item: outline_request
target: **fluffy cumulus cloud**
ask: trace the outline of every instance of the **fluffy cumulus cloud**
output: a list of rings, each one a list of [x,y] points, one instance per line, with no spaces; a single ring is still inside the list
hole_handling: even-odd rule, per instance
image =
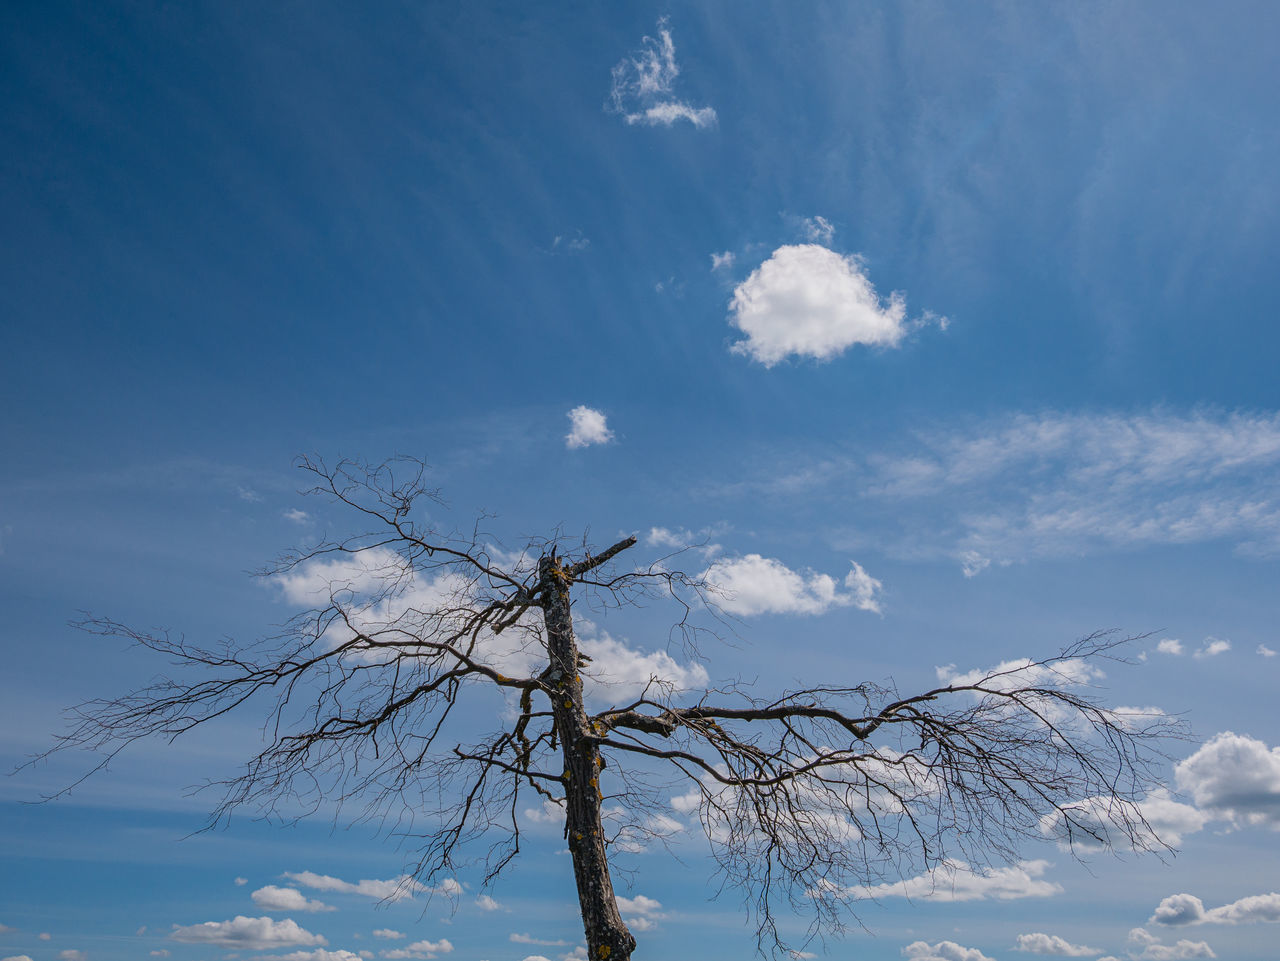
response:
[[[1272,892],[1267,894],[1249,896],[1218,907],[1206,909],[1200,898],[1186,893],[1175,894],[1162,900],[1150,919],[1151,923],[1167,926],[1178,926],[1208,924],[1232,925],[1258,923],[1280,923],[1280,893]]]
[[[1130,952],[1130,957],[1136,961],[1194,961],[1194,959],[1213,959],[1217,956],[1205,941],[1180,940],[1170,946],[1142,928],[1136,928],[1129,932],[1128,941],[1138,949]]]
[[[661,903],[655,899],[640,894],[632,898],[622,897],[617,898],[619,910],[623,914],[624,920],[633,931],[648,931],[657,927],[659,921],[665,918]]]
[[[1161,788],[1152,792],[1137,805],[1139,814],[1146,822],[1146,830],[1140,825],[1132,825],[1132,834],[1115,820],[1117,813],[1114,799],[1103,796],[1089,797],[1062,807],[1043,818],[1040,825],[1043,833],[1055,839],[1061,849],[1081,853],[1113,848],[1130,848],[1140,851],[1160,850],[1164,846],[1176,847],[1181,844],[1184,836],[1200,831],[1211,818],[1193,806],[1174,800],[1167,789]]]
[[[475,904],[481,910],[487,912],[492,912],[504,910],[502,905],[488,894],[481,894],[476,899]]]
[[[566,447],[573,449],[608,443],[615,436],[607,425],[606,415],[600,411],[586,406],[578,406],[568,412],[571,427],[569,432],[565,437]]]
[[[1180,640],[1170,638],[1166,638],[1159,641],[1156,647],[1157,652],[1175,656],[1179,656],[1183,653],[1184,649]]]
[[[948,902],[961,902],[983,900],[1010,900],[1034,897],[1047,897],[1062,893],[1062,885],[1042,879],[1050,863],[1043,860],[1022,861],[1015,865],[998,868],[974,869],[963,862],[951,860],[921,875],[909,879],[872,886],[857,886],[847,890],[847,895],[856,898],[875,898],[900,897]]]
[[[1231,650],[1231,644],[1228,640],[1211,637],[1208,637],[1197,651],[1193,654],[1193,658],[1200,659],[1217,656]]]
[[[308,899],[296,889],[269,885],[252,892],[251,897],[257,906],[266,910],[281,911],[326,912],[337,909],[317,900]]]
[[[323,937],[306,931],[291,919],[276,921],[268,917],[253,918],[238,916],[230,920],[175,927],[169,936],[171,940],[183,943],[205,944],[250,951],[266,951],[288,946],[325,946],[329,942]]]
[[[1215,818],[1229,821],[1238,826],[1266,826],[1280,831],[1280,748],[1268,748],[1265,743],[1248,736],[1223,731],[1175,766],[1176,785],[1191,797],[1200,809]]]
[[[376,938],[390,940],[396,940],[405,938],[404,933],[388,928],[373,929],[372,935]]]
[[[380,952],[380,957],[394,961],[401,961],[407,959],[431,959],[443,954],[453,953],[454,947],[450,941],[442,938],[438,941],[422,940],[410,944],[404,948],[384,951]]]
[[[1043,955],[1067,957],[1083,957],[1101,954],[1100,949],[1070,943],[1060,936],[1036,932],[1019,935],[1013,948],[1018,951]]]
[[[788,357],[829,360],[855,345],[890,347],[897,345],[906,333],[904,300],[896,293],[883,303],[856,257],[843,256],[818,244],[782,245],[735,289],[730,305],[730,322],[746,336],[731,348],[770,368]]]
[[[1274,657],[1278,654],[1276,651],[1268,647],[1264,644],[1259,644],[1256,649],[1256,653],[1261,656],[1268,658]]]
[[[949,940],[944,940],[932,945],[922,941],[913,942],[902,949],[902,955],[909,961],[994,961],[978,949],[965,947]]]
[[[716,603],[729,613],[744,616],[772,613],[818,615],[836,607],[850,606],[876,613],[881,613],[879,597],[882,587],[881,582],[868,574],[857,562],[853,562],[842,583],[826,573],[793,570],[780,561],[753,553],[739,557],[718,559],[700,575],[717,591]]]
[[[332,876],[322,875],[308,871],[301,872],[285,872],[282,876],[302,886],[316,890],[356,894],[371,898],[393,902],[412,897],[416,893],[425,892],[427,888],[419,882],[407,876],[386,880],[367,879],[354,882],[349,882]]]
[[[658,37],[644,37],[639,51],[622,59],[613,69],[608,109],[623,116],[627,123],[654,126],[670,126],[681,121],[686,121],[699,128],[711,126],[716,122],[716,113],[710,106],[696,107],[675,95],[675,83],[680,73],[675,54],[675,47],[668,21],[665,17],[658,21]]]

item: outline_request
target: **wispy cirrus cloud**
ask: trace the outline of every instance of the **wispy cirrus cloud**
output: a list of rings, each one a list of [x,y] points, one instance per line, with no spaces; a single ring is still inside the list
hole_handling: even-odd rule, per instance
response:
[[[651,126],[671,126],[680,121],[686,121],[699,128],[715,125],[717,118],[715,110],[709,106],[695,107],[674,94],[675,82],[680,73],[675,54],[675,47],[668,19],[664,17],[657,22],[657,37],[644,36],[639,50],[619,61],[612,70],[612,82],[606,109],[623,116],[627,123]]]
[[[916,559],[952,559],[971,577],[1010,561],[1099,554],[1158,546],[1224,543],[1246,556],[1271,557],[1280,554],[1280,489],[1274,481],[1280,462],[1280,412],[1228,412],[1205,410],[1189,413],[1150,410],[1138,413],[1073,413],[1052,411],[1001,416],[974,423],[921,431],[891,449],[837,448],[826,442],[819,457],[787,452],[788,471],[715,487],[717,496],[732,491],[848,503],[850,490],[875,508],[859,507],[859,542],[873,542],[891,555]]]

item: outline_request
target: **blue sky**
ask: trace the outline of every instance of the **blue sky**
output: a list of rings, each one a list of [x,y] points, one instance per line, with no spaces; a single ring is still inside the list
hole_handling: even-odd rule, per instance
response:
[[[1273,266],[1280,239],[1274,4],[861,4],[829,3],[267,5],[41,2],[0,10],[0,573],[3,595],[0,757],[7,769],[48,746],[67,704],[122,692],[158,669],[137,652],[68,627],[81,610],[203,638],[256,637],[294,612],[288,587],[246,576],[283,550],[347,523],[331,506],[299,497],[294,455],[424,457],[458,524],[485,510],[504,542],[559,529],[603,542],[636,531],[646,561],[689,539],[709,541],[737,590],[740,643],[705,650],[707,675],[935,684],[938,669],[970,670],[1052,651],[1100,628],[1149,635],[1103,681],[1109,701],[1184,714],[1197,739],[1175,746],[1151,814],[1181,851],[1175,860],[1097,855],[1082,867],[1047,839],[1010,867],[882,892],[829,956],[994,961],[1030,956],[1270,959],[1280,908],[1280,732],[1276,565],[1280,550],[1280,285]],[[560,834],[531,808],[529,849],[495,888],[465,874],[435,897],[381,898],[413,852],[337,815],[284,826],[237,818],[223,830],[189,837],[217,798],[183,788],[231,772],[259,737],[249,715],[175,745],[142,744],[57,803],[24,804],[73,780],[85,759],[65,756],[0,782],[0,957],[50,961],[421,958],[497,961],[573,957],[582,935]],[[620,884],[645,957],[741,958],[754,949],[738,896],[719,889],[688,824],[670,847],[619,854]],[[611,618],[608,633],[651,657],[667,643],[663,610]]]

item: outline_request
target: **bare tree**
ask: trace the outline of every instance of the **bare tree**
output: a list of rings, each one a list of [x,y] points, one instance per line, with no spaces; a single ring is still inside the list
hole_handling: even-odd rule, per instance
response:
[[[715,586],[663,565],[622,569],[617,559],[637,542],[631,536],[595,553],[584,543],[567,553],[555,537],[505,553],[480,531],[442,533],[421,518],[434,499],[420,462],[397,460],[374,466],[303,459],[318,492],[360,516],[367,532],[288,555],[263,573],[287,583],[324,583],[316,605],[266,641],[211,649],[102,618],[83,622],[89,632],[129,638],[186,668],[120,698],[83,703],[57,748],[91,747],[108,759],[139,737],[175,738],[233,710],[265,710],[266,745],[229,781],[212,821],[245,806],[273,812],[356,802],[364,816],[386,819],[419,844],[414,883],[429,884],[468,863],[482,865],[488,885],[521,849],[521,800],[531,795],[562,810],[589,955],[595,961],[626,961],[637,945],[617,907],[609,863],[610,846],[660,832],[674,785],[687,812],[696,810],[726,881],[745,892],[762,949],[786,950],[778,913],[792,908],[810,916],[809,938],[844,924],[851,901],[870,894],[875,883],[953,864],[957,854],[981,865],[1013,858],[1020,841],[1054,832],[1064,841],[1159,847],[1139,805],[1153,784],[1159,739],[1177,731],[1165,718],[1118,715],[1079,690],[1097,659],[1117,657],[1112,635],[1089,636],[1051,658],[1020,662],[908,696],[870,683],[821,685],[759,697],[738,684],[691,692],[656,676],[630,701],[599,710],[583,691],[594,670],[574,633],[574,600],[619,607],[657,595],[675,600],[684,642],[697,645],[696,617],[715,610]],[[476,738],[478,712],[501,719],[497,731]]]

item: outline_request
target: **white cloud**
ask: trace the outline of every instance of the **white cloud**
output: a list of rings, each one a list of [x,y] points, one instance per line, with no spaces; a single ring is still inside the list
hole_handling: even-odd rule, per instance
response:
[[[922,941],[913,942],[902,949],[902,955],[910,961],[993,961],[977,948],[968,948],[949,940],[944,940],[932,945]]]
[[[234,880],[234,884],[237,886],[244,886],[248,884],[248,879],[241,877],[236,877]]]
[[[509,936],[509,941],[520,944],[525,944],[541,946],[566,946],[570,943],[562,939],[550,940],[536,938],[530,935],[521,933],[511,933]]]
[[[641,49],[633,56],[625,57],[613,68],[608,109],[623,116],[628,124],[671,126],[679,120],[686,120],[699,128],[714,125],[717,119],[714,109],[708,106],[697,108],[674,96],[674,83],[680,72],[675,56],[675,47],[666,17],[658,21],[658,37],[643,37]]]
[[[441,939],[435,942],[424,940],[415,942],[402,949],[385,950],[380,953],[380,957],[394,961],[401,959],[428,959],[433,958],[440,954],[447,954],[453,951],[454,947],[448,939]]]
[[[301,525],[305,525],[310,524],[312,520],[311,515],[307,512],[296,508],[292,508],[283,512],[282,516],[286,519],[294,523]]]
[[[1157,652],[1175,656],[1180,656],[1184,651],[1181,641],[1177,639],[1166,638],[1159,641],[1156,647]]]
[[[1070,943],[1060,936],[1036,932],[1018,935],[1014,950],[1035,954],[1071,957],[1082,957],[1100,954],[1100,949]]]
[[[573,449],[607,443],[614,438],[614,433],[607,428],[606,415],[599,411],[585,406],[578,406],[569,411],[568,416],[571,422],[571,430],[565,437],[566,447]]]
[[[730,348],[770,368],[790,356],[827,360],[858,344],[889,347],[897,345],[905,333],[905,305],[900,295],[894,294],[884,306],[856,257],[845,257],[817,244],[782,245],[735,289],[730,305],[731,323],[747,336]]]
[[[288,601],[304,608],[326,603],[334,593],[344,594],[352,623],[368,633],[389,630],[411,634],[440,630],[438,621],[423,625],[423,612],[460,609],[476,601],[473,584],[461,577],[448,574],[431,577],[406,569],[398,555],[383,549],[370,549],[356,556],[329,561],[315,561],[273,579]],[[706,668],[695,662],[683,666],[663,650],[648,652],[638,650],[598,629],[585,618],[577,619],[580,646],[593,662],[583,673],[588,698],[597,701],[640,692],[653,679],[680,691],[707,687]],[[480,632],[473,657],[507,675],[526,676],[537,673],[545,664],[545,651],[535,630],[511,629],[499,634]],[[387,881],[365,880],[356,884],[308,872],[283,875],[304,887],[361,894],[381,899],[397,900],[427,891],[420,883],[404,877]],[[381,648],[353,649],[352,657],[375,661],[386,654]],[[335,646],[352,638],[348,626],[333,626],[330,640]],[[393,597],[380,596],[378,592],[394,579],[399,589]],[[436,892],[449,894],[446,882]]]
[[[1211,637],[1208,637],[1200,649],[1193,653],[1193,658],[1200,659],[1216,656],[1231,650],[1231,645],[1228,640]]]
[[[1139,833],[1131,839],[1126,832],[1116,831],[1114,799],[1104,796],[1091,797],[1070,804],[1042,819],[1040,828],[1045,835],[1055,837],[1061,849],[1085,852],[1116,846],[1141,850],[1158,850],[1161,844],[1177,847],[1186,835],[1198,832],[1210,820],[1209,816],[1192,806],[1174,800],[1167,789],[1159,788],[1138,803],[1138,810],[1151,830],[1147,833],[1135,826]],[[1063,810],[1069,812],[1072,824],[1069,832]]]
[[[711,270],[714,271],[731,269],[735,262],[736,258],[735,254],[731,251],[725,251],[720,253],[713,253],[710,255],[711,261]]]
[[[1269,923],[1280,923],[1280,893],[1272,892],[1268,894],[1249,896],[1218,907],[1206,910],[1200,898],[1186,893],[1172,895],[1161,900],[1149,922],[1167,926],[1214,924],[1234,925],[1264,922]]]
[[[1166,945],[1142,928],[1134,928],[1129,933],[1129,942],[1142,946],[1142,951],[1137,954],[1130,953],[1130,957],[1136,961],[1191,961],[1191,959],[1213,959],[1217,956],[1205,942],[1192,942],[1188,940],[1180,940],[1173,945]]]
[[[632,648],[588,624],[582,624],[578,646],[592,660],[582,670],[588,699],[618,701],[637,696],[652,682],[656,681],[674,691],[706,689],[709,677],[704,666],[696,661],[683,666],[664,650],[645,652]]]
[[[854,898],[873,898],[900,897],[947,902],[961,902],[992,899],[1009,900],[1033,897],[1049,897],[1063,892],[1061,885],[1041,879],[1050,863],[1043,860],[1022,861],[1015,865],[999,868],[973,869],[963,862],[948,860],[936,868],[913,878],[871,886],[857,886],[847,889],[846,894]]]
[[[171,953],[166,949],[158,949],[149,951],[149,956],[162,958],[169,957]]]
[[[37,936],[40,941],[47,941],[51,940],[52,935],[47,932],[42,932]]]
[[[974,550],[961,551],[960,558],[964,577],[971,578],[985,570],[990,564],[990,559]]]
[[[31,957],[25,954],[21,955],[14,955],[6,957],[1,961],[32,961]]]
[[[716,603],[729,613],[744,616],[772,613],[816,615],[824,613],[834,607],[850,606],[876,613],[881,612],[878,596],[882,588],[881,582],[871,576],[856,562],[851,562],[851,569],[844,579],[844,592],[834,577],[813,571],[799,572],[792,570],[780,561],[753,553],[735,558],[725,558],[716,561],[700,576],[721,593],[716,598]]]
[[[251,898],[258,907],[268,910],[279,911],[327,912],[337,909],[316,900],[309,900],[296,889],[268,885],[251,893]]]
[[[477,907],[486,912],[491,912],[504,910],[503,906],[493,898],[486,894],[482,894],[477,897],[475,903]]]
[[[806,238],[809,242],[829,247],[835,235],[835,227],[825,218],[820,215],[802,220],[802,227]]]
[[[376,938],[391,940],[403,939],[406,934],[389,928],[380,928],[372,931],[372,935]]]
[[[84,951],[76,949],[66,949],[59,952],[58,957],[61,961],[87,961],[87,955]]]
[[[979,684],[993,690],[1011,690],[1028,687],[1052,687],[1059,688],[1091,684],[1103,678],[1104,674],[1100,668],[1082,659],[1068,659],[1049,665],[1037,662],[1029,658],[1018,658],[1001,662],[993,667],[974,669],[964,673],[957,672],[954,665],[936,667],[935,672],[940,682],[959,687]]]
[[[210,922],[182,927],[177,925],[168,937],[172,940],[184,943],[202,943],[244,950],[261,951],[292,945],[313,946],[324,946],[329,942],[323,937],[306,931],[291,919],[276,921],[268,917],[252,918],[238,915],[235,919],[219,922]]]
[[[394,902],[412,897],[415,893],[426,891],[425,885],[407,876],[386,880],[363,879],[357,882],[348,882],[338,878],[307,871],[301,872],[284,872],[282,876],[302,886],[317,890],[357,894],[367,897]]]
[[[268,955],[260,957],[255,961],[358,961],[367,956],[367,952],[356,953],[346,950],[336,950],[317,949],[309,951],[296,951],[281,955]]]
[[[1277,652],[1263,644],[1260,643],[1256,649],[1256,653],[1261,656],[1269,658],[1276,656]]]
[[[640,895],[630,898],[619,896],[617,901],[620,912],[624,915],[624,920],[633,931],[649,931],[658,927],[658,922],[665,919],[665,915],[661,910],[662,904],[655,899]]]
[[[1223,732],[1214,737],[1175,767],[1175,780],[1180,789],[1190,795],[1200,809],[1213,817],[1230,821],[1237,826],[1266,826],[1280,831],[1280,748],[1268,748],[1263,742],[1245,735]]]
[[[796,477],[808,476],[808,484],[839,484],[842,496],[852,486],[870,497],[892,499],[903,550],[917,556],[955,557],[967,549],[996,561],[1089,554],[1101,550],[1225,541],[1242,553],[1266,556],[1280,553],[1280,499],[1273,480],[1280,457],[1280,414],[1108,415],[1049,413],[1000,418],[968,431],[947,430],[917,436],[918,445],[909,450],[846,461],[823,473],[798,467]]]

